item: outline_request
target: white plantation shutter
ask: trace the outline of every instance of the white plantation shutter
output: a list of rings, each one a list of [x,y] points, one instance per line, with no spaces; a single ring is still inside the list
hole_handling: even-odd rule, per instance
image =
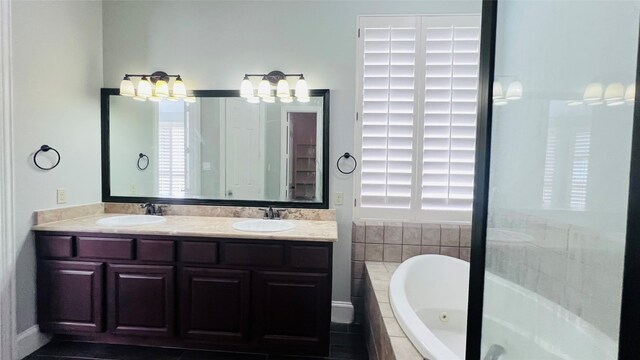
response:
[[[547,136],[546,153],[545,158],[543,183],[542,202],[546,206],[551,206],[553,197],[553,187],[555,179],[556,148],[557,144],[557,137],[555,128],[549,128]]]
[[[472,210],[473,190],[479,66],[480,22],[479,16],[449,17],[425,17],[423,23],[425,50],[425,87],[424,126],[422,176],[422,210]]]
[[[377,17],[360,17],[359,42],[360,55],[358,68],[361,85],[358,92],[360,107],[356,139],[360,146],[361,167],[356,179],[359,189],[356,207],[356,216],[363,217],[403,218],[416,217],[421,213],[447,212],[463,210],[470,214],[473,195],[473,180],[479,53],[480,16]],[[448,219],[441,216],[437,220],[461,220],[460,216]]]
[[[591,134],[590,130],[587,129],[576,132],[574,140],[572,165],[570,193],[570,207],[574,209],[584,209],[586,206],[587,188],[589,165],[590,144]]]
[[[414,165],[413,150],[414,135],[415,79],[415,63],[417,30],[415,18],[389,18],[382,21],[369,17],[360,30],[363,43],[362,130],[361,177],[361,207],[410,209],[412,197],[412,181]]]
[[[158,131],[158,192],[160,196],[184,196],[186,184],[186,155],[185,148],[186,142],[185,121],[183,113],[159,112]]]

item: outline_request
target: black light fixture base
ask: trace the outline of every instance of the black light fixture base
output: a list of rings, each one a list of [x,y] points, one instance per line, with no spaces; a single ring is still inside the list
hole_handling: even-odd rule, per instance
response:
[[[281,80],[286,79],[286,74],[280,71],[270,71],[266,76],[266,78],[271,84],[276,85]]]
[[[167,84],[170,80],[170,76],[165,72],[161,71],[154,71],[156,72],[152,73],[149,80],[153,83],[155,84],[158,80],[163,80],[167,82]]]

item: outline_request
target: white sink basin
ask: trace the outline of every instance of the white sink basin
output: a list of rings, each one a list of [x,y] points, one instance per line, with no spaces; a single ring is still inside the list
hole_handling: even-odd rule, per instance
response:
[[[144,225],[157,224],[166,222],[166,219],[160,216],[148,215],[125,215],[119,216],[109,217],[97,220],[96,224],[100,226],[119,227],[135,226]]]
[[[240,231],[253,232],[277,232],[290,230],[295,228],[295,224],[286,221],[280,220],[250,220],[240,221],[232,224],[233,228]]]

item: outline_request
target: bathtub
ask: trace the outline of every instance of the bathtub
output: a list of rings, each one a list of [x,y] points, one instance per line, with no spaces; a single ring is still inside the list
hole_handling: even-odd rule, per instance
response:
[[[486,354],[490,345],[497,344],[506,349],[505,359],[543,359],[547,360],[564,359],[617,359],[617,342],[581,318],[555,303],[530,290],[490,273],[486,273],[485,294],[492,294],[484,299],[482,354]],[[469,267],[467,262],[454,258],[441,255],[422,255],[411,258],[400,265],[394,273],[390,282],[389,295],[392,309],[402,329],[423,357],[430,360],[465,360]]]
[[[440,255],[422,255],[408,259],[397,268],[392,277],[389,290],[391,306],[397,320],[407,336],[422,356],[432,360],[452,360],[465,359],[468,292],[469,266],[467,262],[451,257]]]

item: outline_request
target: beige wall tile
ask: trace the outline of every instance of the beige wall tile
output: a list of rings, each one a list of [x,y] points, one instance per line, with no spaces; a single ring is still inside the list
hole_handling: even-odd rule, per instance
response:
[[[441,246],[460,246],[460,230],[459,226],[455,225],[441,225]]]
[[[422,224],[422,245],[436,246],[440,246],[441,233],[441,229],[439,224]]]
[[[383,245],[381,244],[373,244],[367,243],[365,247],[365,260],[370,261],[382,261],[383,259]]]
[[[464,260],[468,262],[470,261],[470,248],[466,247],[461,247],[460,250],[460,259]]]
[[[363,278],[364,276],[364,261],[352,261],[352,270],[351,274],[352,278]]]
[[[361,279],[352,279],[352,288],[351,295],[356,297],[360,297],[364,296],[364,281]]]
[[[440,246],[421,246],[421,254],[440,254]]]
[[[403,245],[421,245],[421,231],[422,227],[420,223],[403,222],[402,237],[402,241]]]
[[[401,262],[402,260],[402,245],[390,245],[384,244],[383,255],[383,261],[397,262]]]
[[[421,246],[417,245],[403,245],[402,248],[402,261],[404,261],[414,256],[420,255],[421,251]]]
[[[365,260],[365,244],[363,243],[352,243],[352,260],[361,261]]]
[[[364,243],[365,241],[365,222],[363,221],[354,221],[352,225],[352,241],[356,243]]]
[[[403,234],[403,226],[402,222],[384,222],[384,244],[402,244]]]
[[[371,243],[382,244],[384,236],[384,226],[382,222],[371,222],[367,221],[366,226],[365,243]]]
[[[461,225],[460,228],[460,246],[463,247],[470,247],[471,245],[471,225]]]
[[[459,249],[461,248],[457,247],[450,247],[442,246],[440,252],[443,255],[449,256],[457,258],[461,257],[460,256]]]

